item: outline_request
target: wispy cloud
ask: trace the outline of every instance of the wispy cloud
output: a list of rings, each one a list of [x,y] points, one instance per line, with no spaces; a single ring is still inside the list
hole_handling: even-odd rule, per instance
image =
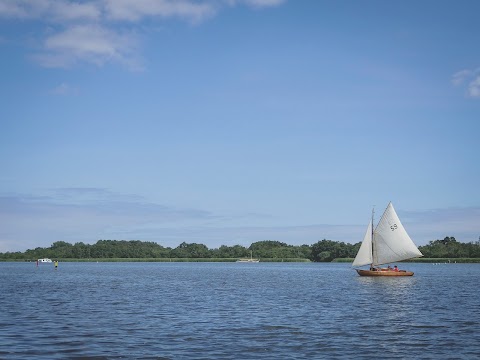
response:
[[[101,9],[98,1],[92,1],[79,3],[74,1],[64,0],[2,0],[0,3],[0,18],[28,20],[26,19],[41,19],[48,23],[56,22],[59,23],[67,23],[72,21],[87,20],[98,20],[101,16]]]
[[[402,212],[399,214],[410,235],[417,238],[421,241],[421,246],[432,240],[442,239],[447,236],[454,236],[457,240],[467,242],[477,240],[480,235],[480,208],[476,207],[466,207],[462,208],[453,208],[431,209],[423,211],[418,211]]]
[[[363,226],[351,225],[342,226],[325,224],[290,226],[253,226],[249,220],[256,219],[262,214],[241,214],[237,216],[219,216],[203,209],[178,208],[168,205],[150,202],[137,195],[116,193],[102,188],[62,188],[35,195],[18,194],[0,196],[0,223],[5,224],[0,230],[0,252],[22,250],[38,247],[47,247],[56,241],[61,240],[73,243],[80,241],[91,243],[101,239],[135,239],[158,242],[164,246],[177,247],[182,241],[204,243],[211,247],[226,245],[242,244],[247,246],[254,242],[268,239],[282,241],[291,244],[311,244],[324,238],[342,241],[360,242],[360,234],[364,231]]]
[[[149,202],[140,196],[117,194],[104,189],[94,188],[55,189],[47,193],[38,195],[6,195],[0,196],[0,222],[3,226],[0,230],[0,252],[9,250],[24,249],[29,247],[48,246],[54,241],[63,240],[72,242],[81,241],[89,242],[104,238],[118,238],[127,233],[133,236],[132,231],[156,224],[156,226],[192,226],[199,221],[207,221],[215,218],[210,212],[198,209],[178,208],[172,206]],[[12,242],[17,245],[12,247]]]
[[[468,78],[472,75],[472,71],[470,70],[461,70],[452,75],[452,84],[456,86],[462,85],[465,81]]]
[[[158,1],[144,0],[138,0],[134,1],[126,0],[105,0],[105,4],[106,16],[111,19],[123,21],[139,21],[146,17],[177,17],[186,19],[193,22],[198,22],[215,14],[216,10],[216,5],[212,2],[202,2],[184,1],[180,0],[176,1],[170,1],[162,0]]]
[[[480,74],[479,74],[469,83],[468,88],[468,93],[471,97],[480,98]]]
[[[67,212],[81,212],[94,214],[97,216],[114,217],[120,215],[128,216],[137,221],[146,221],[173,222],[188,219],[208,218],[212,215],[207,212],[193,209],[180,209],[170,206],[153,203],[147,201],[140,196],[119,194],[100,188],[64,188],[53,190],[45,194],[39,195],[4,196],[0,197],[0,214],[4,214],[11,213],[14,209],[18,214],[24,211],[27,213],[38,213],[45,210],[51,215],[64,217]]]
[[[78,94],[78,90],[77,88],[72,86],[67,83],[62,83],[50,90],[50,93],[54,95],[74,95]]]
[[[23,250],[38,247],[49,247],[53,242],[61,240],[73,243],[80,241],[92,243],[100,239],[120,239],[154,241],[164,246],[177,247],[182,241],[202,243],[210,247],[239,244],[247,246],[254,242],[264,240],[277,240],[293,245],[312,244],[323,239],[353,243],[361,242],[367,224],[346,224],[342,225],[320,224],[299,224],[295,226],[275,225],[274,219],[268,218],[265,223],[253,226],[254,220],[258,220],[259,214],[240,214],[236,216],[220,216],[204,209],[181,208],[149,201],[140,196],[132,194],[120,194],[101,188],[62,188],[35,195],[13,194],[0,196],[0,252]],[[480,207],[433,209],[422,211],[400,211],[399,214],[408,232],[417,245],[426,245],[430,240],[442,239],[446,236],[454,236],[459,241],[468,242],[477,240],[480,233]]]
[[[49,67],[69,67],[81,62],[91,63],[100,66],[109,62],[118,62],[123,64],[132,69],[138,70],[142,68],[141,63],[137,55],[136,47],[138,43],[133,35],[119,33],[97,25],[75,25],[63,31],[47,37],[44,43],[44,51],[34,56],[42,66]]]
[[[466,87],[466,96],[473,98],[480,98],[480,68],[475,69],[466,69],[459,71],[452,75],[452,79],[451,80],[453,85],[460,87]]]
[[[285,0],[233,0],[229,1],[231,5],[241,4],[245,4],[249,6],[258,7],[256,8],[267,7],[278,6],[287,1]]]
[[[262,8],[281,5],[285,0],[134,0],[88,0],[80,2],[71,0],[1,0],[0,5],[0,19],[30,21],[42,24],[46,30],[37,37],[41,50],[30,57],[43,67],[66,68],[82,63],[92,64],[98,66],[110,63],[119,63],[131,70],[143,70],[143,63],[140,48],[140,34],[149,31],[138,24],[143,20],[160,21],[169,18],[176,18],[192,24],[198,24],[218,14],[224,7],[243,6]]]

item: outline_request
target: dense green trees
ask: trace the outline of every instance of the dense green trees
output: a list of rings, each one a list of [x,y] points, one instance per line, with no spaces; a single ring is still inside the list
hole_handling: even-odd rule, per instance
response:
[[[316,243],[311,246],[311,260],[318,262],[328,262],[334,259],[339,258],[351,258],[355,257],[361,243],[358,243],[354,245],[350,244],[346,244],[342,242],[338,242],[325,239]]]
[[[248,249],[240,245],[235,245],[230,247],[228,246],[223,245],[216,249],[210,250],[213,258],[240,258],[247,257],[249,254]]]
[[[476,242],[467,243],[463,243],[457,242],[454,237],[446,237],[442,240],[430,241],[428,245],[419,247],[419,250],[423,253],[425,257],[430,258],[480,258],[480,241]]]
[[[58,258],[63,259],[120,258],[128,259],[145,258],[160,259],[179,258],[202,259],[236,259],[250,256],[250,250],[255,258],[266,259],[306,259],[317,262],[327,262],[340,258],[354,258],[360,246],[360,242],[356,244],[351,244],[324,239],[312,245],[293,246],[279,241],[266,240],[253,243],[248,248],[240,245],[228,246],[223,245],[215,249],[210,249],[202,244],[182,242],[177,248],[164,247],[154,242],[147,242],[136,240],[100,240],[92,245],[79,242],[72,244],[62,241],[55,242],[48,248],[40,248],[30,249],[24,252],[12,252],[0,253],[0,260],[33,260],[46,257],[54,259]],[[419,247],[426,258],[480,258],[480,242],[463,243],[459,242],[453,237],[446,237],[442,240],[430,241],[428,245]]]
[[[310,247],[307,245],[298,246],[288,245],[284,243],[277,241],[266,240],[266,241],[255,242],[251,245],[249,249],[253,251],[255,258],[263,258],[282,259],[293,258],[310,259],[310,253],[311,255]]]
[[[95,244],[91,245],[80,242],[73,244],[61,241],[55,242],[48,248],[37,248],[32,250],[28,250],[24,253],[10,253],[0,254],[0,259],[35,259],[47,257],[50,258],[60,258],[64,259],[68,258],[75,259],[104,258],[169,258],[171,249],[165,248],[154,242],[144,242],[136,240],[129,241],[105,240],[100,240]]]
[[[177,258],[210,258],[209,249],[205,245],[201,244],[193,243],[189,244],[183,241],[177,248],[170,250],[170,257]]]

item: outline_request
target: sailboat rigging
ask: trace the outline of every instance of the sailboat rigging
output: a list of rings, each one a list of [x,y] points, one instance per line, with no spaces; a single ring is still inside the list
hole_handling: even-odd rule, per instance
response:
[[[372,218],[368,225],[365,235],[359,250],[352,264],[353,267],[358,267],[366,265],[370,265],[370,270],[356,269],[357,273],[362,276],[412,276],[414,273],[410,271],[394,269],[382,269],[377,266],[391,263],[423,256],[411,239],[399,219],[391,202],[390,202],[387,207],[375,229],[373,225],[374,210],[372,210]]]

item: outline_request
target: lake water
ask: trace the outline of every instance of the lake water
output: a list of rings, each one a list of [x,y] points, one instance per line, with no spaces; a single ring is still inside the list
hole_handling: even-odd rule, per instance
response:
[[[480,264],[402,264],[401,268],[415,270],[415,276],[402,278],[375,278],[359,277],[349,264],[283,263],[240,264],[236,263],[61,263],[56,271],[52,264],[42,264],[37,268],[34,263],[0,263],[0,359],[78,359],[83,358],[106,359],[324,359],[348,358],[363,359],[480,359]]]

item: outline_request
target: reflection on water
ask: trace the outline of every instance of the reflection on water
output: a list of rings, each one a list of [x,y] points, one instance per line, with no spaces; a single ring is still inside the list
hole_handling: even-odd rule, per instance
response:
[[[387,301],[390,301],[396,303],[401,303],[408,299],[415,290],[417,283],[417,279],[414,277],[361,277],[359,276],[355,279],[370,292],[372,296],[383,298]]]
[[[48,267],[35,268],[31,263],[0,263],[0,309],[0,358],[73,358],[77,357],[130,358],[274,359],[349,358],[479,358],[480,301],[477,294],[480,264],[456,264],[435,267],[429,264],[408,264],[416,276],[401,278],[377,278],[361,277],[347,264],[307,264],[165,263],[61,263],[57,272]]]

